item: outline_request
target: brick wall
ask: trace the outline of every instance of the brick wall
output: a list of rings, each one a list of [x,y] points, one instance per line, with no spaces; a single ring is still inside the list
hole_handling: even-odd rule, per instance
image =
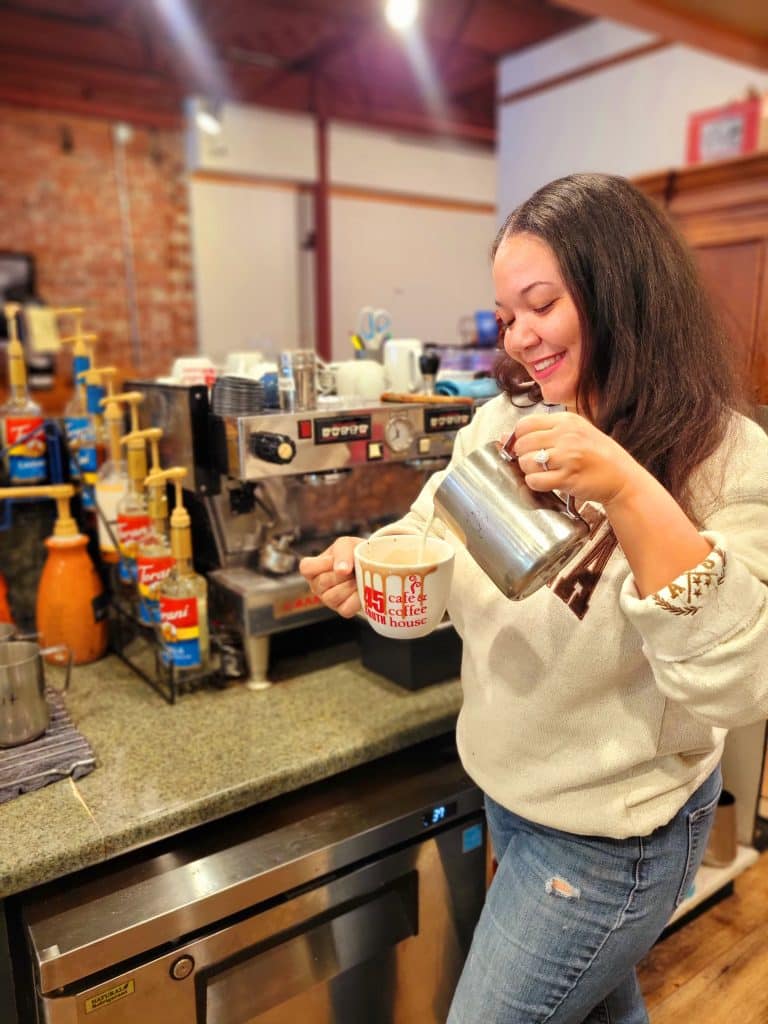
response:
[[[194,353],[197,349],[187,185],[181,133],[133,128],[131,140],[124,144],[126,195],[130,210],[136,302],[132,307],[125,269],[129,254],[124,243],[112,122],[0,105],[0,248],[30,252],[36,257],[38,292],[47,304],[57,306],[83,305],[86,309],[86,327],[100,334],[97,363],[114,363],[126,371],[147,376],[167,372],[176,355]],[[70,374],[69,356],[58,358],[62,373]],[[134,308],[137,331],[131,320]]]

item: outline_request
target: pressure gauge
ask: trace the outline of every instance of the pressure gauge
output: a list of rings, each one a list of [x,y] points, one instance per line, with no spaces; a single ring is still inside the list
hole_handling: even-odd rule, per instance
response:
[[[393,452],[401,452],[407,450],[411,445],[414,439],[415,432],[412,424],[408,417],[401,415],[394,415],[386,423],[384,427],[384,437],[387,444]]]

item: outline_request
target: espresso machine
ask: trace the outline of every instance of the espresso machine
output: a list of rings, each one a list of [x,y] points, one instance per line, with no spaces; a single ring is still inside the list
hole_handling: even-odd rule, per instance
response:
[[[297,412],[266,409],[250,415],[213,415],[206,387],[129,380],[125,387],[145,394],[140,409],[141,427],[159,426],[164,430],[160,450],[162,464],[187,467],[185,502],[192,518],[195,565],[209,581],[209,613],[213,635],[226,638],[229,649],[240,653],[242,664],[233,674],[246,674],[254,683],[267,678],[270,636],[334,616],[311,592],[297,568],[300,557],[321,552],[338,535],[364,536],[404,514],[430,474],[448,463],[456,430],[470,422],[474,405],[466,399],[451,401],[349,404],[337,395],[319,399],[318,408]]]

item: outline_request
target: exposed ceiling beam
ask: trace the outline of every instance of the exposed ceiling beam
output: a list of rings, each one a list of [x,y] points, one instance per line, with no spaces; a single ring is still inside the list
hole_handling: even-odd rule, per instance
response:
[[[128,91],[132,94],[138,94],[140,103],[144,94],[153,94],[165,98],[173,91],[167,78],[159,75],[78,61],[56,58],[26,56],[0,47],[0,75],[12,72],[20,76],[27,75],[30,82],[38,83],[42,81],[51,83],[63,80],[77,82],[92,90],[111,89]]]
[[[398,131],[409,133],[437,135],[448,138],[454,138],[491,146],[495,145],[496,133],[494,127],[486,127],[473,123],[460,123],[456,121],[442,123],[425,115],[400,112],[389,115],[375,111],[367,112],[362,117],[360,111],[346,111],[338,108],[332,115],[332,119],[336,120],[375,125],[383,130]]]
[[[167,130],[179,130],[182,126],[183,120],[181,111],[176,113],[150,108],[142,109],[134,104],[111,102],[93,101],[30,88],[17,87],[0,83],[0,104],[17,105],[47,111],[58,111],[64,114],[79,115],[114,121],[124,121],[131,124]]]
[[[629,25],[658,35],[669,40],[682,43],[761,68],[768,68],[768,40],[759,38],[733,28],[724,21],[715,20],[687,10],[657,3],[652,0],[557,0],[560,6],[588,15],[602,17]]]
[[[142,63],[141,46],[136,39],[127,34],[117,32],[112,28],[88,23],[76,24],[71,20],[52,15],[24,14],[0,8],[0,45],[21,54],[90,61],[96,53],[101,64],[123,68],[135,68]]]

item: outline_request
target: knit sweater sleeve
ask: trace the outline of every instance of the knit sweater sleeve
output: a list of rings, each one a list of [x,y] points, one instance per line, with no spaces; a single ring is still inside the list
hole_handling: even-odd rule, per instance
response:
[[[706,559],[654,594],[639,598],[631,575],[624,581],[620,599],[622,609],[639,632],[658,687],[668,699],[682,704],[696,717],[715,726],[730,728],[768,717],[768,481],[768,439],[757,426],[742,420],[738,442],[728,446],[720,479],[721,492],[715,509],[706,518],[702,533],[714,546]],[[717,466],[710,466],[710,472],[717,478]]]

